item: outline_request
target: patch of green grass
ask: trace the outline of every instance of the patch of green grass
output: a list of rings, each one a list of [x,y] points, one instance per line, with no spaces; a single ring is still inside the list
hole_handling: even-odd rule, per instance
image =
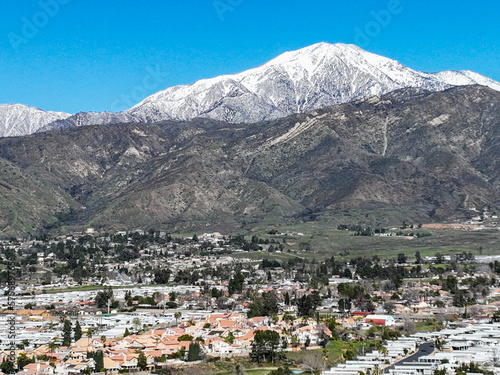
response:
[[[260,368],[256,368],[254,369],[245,369],[245,373],[249,375],[266,375],[275,368],[266,368],[264,369]],[[217,375],[234,375],[234,371],[225,371],[223,372],[219,372],[215,374]]]
[[[406,236],[383,237],[377,236],[353,236],[354,232],[337,230],[331,223],[324,221],[317,221],[287,226],[262,229],[253,234],[265,239],[272,239],[284,245],[286,254],[299,256],[310,259],[324,259],[333,255],[337,258],[347,260],[360,256],[371,257],[375,254],[382,258],[396,258],[399,253],[404,253],[412,260],[418,250],[422,257],[433,256],[437,253],[448,255],[466,252],[470,252],[476,256],[482,254],[486,255],[498,253],[498,242],[500,238],[500,233],[496,230],[467,231],[457,230],[412,229],[413,233],[430,233],[432,236],[411,239]],[[299,248],[301,242],[309,242],[311,250],[303,251]],[[269,234],[270,229],[274,229],[281,233],[290,233],[286,236]],[[302,232],[302,236],[295,234]],[[289,249],[293,253],[286,253]]]
[[[349,349],[352,349],[352,345],[350,343],[337,340],[333,340],[335,341],[330,341],[326,349],[327,350],[326,355],[327,357],[326,364],[328,368],[337,364],[343,360],[345,351]],[[310,356],[310,352],[319,353],[317,354],[323,356],[323,350],[318,349],[316,350],[302,350],[296,351],[286,352],[286,357],[294,362],[299,363],[303,361],[306,357]]]
[[[430,323],[430,322],[426,320],[424,321],[416,322],[416,327],[417,332],[431,332],[436,330],[436,328],[435,324]]]

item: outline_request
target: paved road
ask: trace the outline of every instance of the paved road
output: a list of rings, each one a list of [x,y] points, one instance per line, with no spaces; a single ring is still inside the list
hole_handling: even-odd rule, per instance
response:
[[[409,362],[418,361],[418,357],[419,358],[423,356],[428,355],[433,352],[434,348],[434,342],[428,342],[420,345],[418,351],[410,356],[403,359],[391,365],[384,369],[383,373],[389,373],[389,369],[394,369],[396,364],[397,365],[401,364],[404,362]]]

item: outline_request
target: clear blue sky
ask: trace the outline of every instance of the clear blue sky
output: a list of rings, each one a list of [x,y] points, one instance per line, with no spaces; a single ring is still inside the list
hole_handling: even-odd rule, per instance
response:
[[[0,8],[0,103],[21,103],[46,109],[70,112],[126,109],[125,97],[139,99],[170,86],[191,83],[199,79],[239,72],[259,65],[288,50],[298,49],[317,42],[361,43],[366,50],[395,59],[412,68],[430,72],[448,69],[470,69],[500,81],[500,5],[497,0],[470,2],[453,0],[399,0],[367,0],[310,0],[306,1],[286,0],[66,0],[1,0]],[[374,14],[389,9],[396,10],[391,16],[376,20]],[[357,30],[369,31],[367,37],[359,37]],[[159,70],[160,74],[151,74],[151,70]]]

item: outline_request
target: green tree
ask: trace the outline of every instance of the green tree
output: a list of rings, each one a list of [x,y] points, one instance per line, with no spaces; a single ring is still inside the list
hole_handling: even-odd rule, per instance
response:
[[[192,342],[189,346],[188,352],[188,356],[187,361],[191,362],[193,361],[197,361],[201,359],[201,351],[200,344],[197,342]]]
[[[177,339],[179,342],[184,341],[193,341],[194,337],[188,334],[183,334],[185,335],[182,335]]]
[[[449,275],[446,280],[445,287],[447,289],[452,293],[457,293],[458,287],[458,282],[457,278],[452,275]]]
[[[252,359],[258,363],[260,363],[267,358],[273,363],[277,355],[277,351],[280,347],[280,338],[278,333],[270,330],[264,331],[256,331],[252,345],[250,356]]]
[[[179,319],[182,317],[182,313],[178,311],[174,313],[174,316],[176,320],[176,324],[177,324]]]
[[[74,338],[75,342],[79,340],[82,336],[82,329],[80,325],[79,321],[77,321],[74,328]]]
[[[63,338],[62,345],[65,346],[70,346],[71,344],[72,336],[71,334],[72,330],[72,326],[70,321],[66,319],[64,322],[63,328],[62,333],[63,331]]]
[[[4,373],[9,374],[7,373],[12,373],[16,372],[14,366],[14,365],[11,361],[5,360],[1,363],[0,368],[0,370]]]
[[[235,337],[233,333],[231,332],[233,331],[229,331],[229,332],[225,339],[224,340],[225,342],[229,344],[233,344],[235,339]]]
[[[54,341],[55,340],[51,341],[50,341],[48,345],[49,351],[53,353],[58,346]]]
[[[17,361],[18,369],[21,370],[28,364],[34,362],[34,360],[33,360],[26,355],[27,354],[23,352],[21,353],[20,353],[17,359]]]
[[[347,360],[353,360],[354,358],[355,353],[353,349],[349,348],[351,349],[347,349],[344,353],[344,358]]]
[[[288,366],[283,367],[278,367],[277,369],[270,371],[268,375],[289,375],[292,373]]]
[[[86,332],[86,336],[89,338],[92,338],[93,334],[97,332],[97,327],[89,327]]]
[[[104,288],[103,290],[98,292],[95,298],[95,302],[98,308],[104,308],[108,306],[108,300],[112,300],[113,298],[113,291],[111,287],[107,287],[109,288]]]
[[[177,359],[185,360],[186,352],[185,347],[181,347],[178,351],[172,354],[172,358]]]
[[[443,349],[443,341],[441,339],[437,339],[435,342],[435,347],[438,351],[442,351]]]
[[[271,291],[272,292],[263,293],[262,297],[256,297],[250,306],[247,314],[248,318],[259,316],[270,316],[274,314],[278,314],[279,310],[278,303],[278,298],[275,292]]]
[[[228,287],[228,291],[231,295],[235,293],[241,293],[243,288],[244,281],[244,277],[240,271],[237,271],[234,276],[230,279]]]
[[[483,369],[476,363],[472,362],[468,363],[470,364],[464,363],[457,367],[456,371],[456,375],[466,375],[467,373],[486,374],[493,374],[493,372]]]
[[[314,316],[317,308],[321,304],[321,299],[318,292],[316,291],[308,295],[304,295],[297,300],[297,308],[299,316],[307,316],[311,317]]]
[[[87,352],[87,358],[92,359],[94,360],[96,365],[95,366],[96,371],[101,371],[104,367],[104,352],[101,350],[93,352]]]
[[[290,305],[290,296],[288,292],[286,292],[284,297],[284,301],[285,305]]]
[[[163,268],[159,269],[156,269],[154,272],[154,282],[157,284],[166,284],[168,283],[170,278],[171,272],[168,268]]]
[[[143,352],[141,351],[140,350],[137,360],[137,365],[141,370],[145,370],[146,369],[148,365],[147,364],[147,358]]]
[[[130,335],[130,333],[128,329],[129,328],[126,328],[124,333],[123,337],[126,337]]]

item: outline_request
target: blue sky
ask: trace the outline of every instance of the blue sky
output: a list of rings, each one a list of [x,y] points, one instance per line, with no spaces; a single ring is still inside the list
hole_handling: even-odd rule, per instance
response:
[[[500,6],[497,0],[475,2],[422,0],[358,0],[352,1],[318,0],[299,1],[293,0],[180,0],[1,0],[0,8],[0,103],[21,103],[45,109],[70,112],[87,111],[122,110],[149,95],[170,86],[191,83],[199,79],[239,72],[262,64],[283,52],[323,41],[361,44],[366,50],[395,59],[412,68],[430,72],[448,69],[469,69],[500,81]]]

